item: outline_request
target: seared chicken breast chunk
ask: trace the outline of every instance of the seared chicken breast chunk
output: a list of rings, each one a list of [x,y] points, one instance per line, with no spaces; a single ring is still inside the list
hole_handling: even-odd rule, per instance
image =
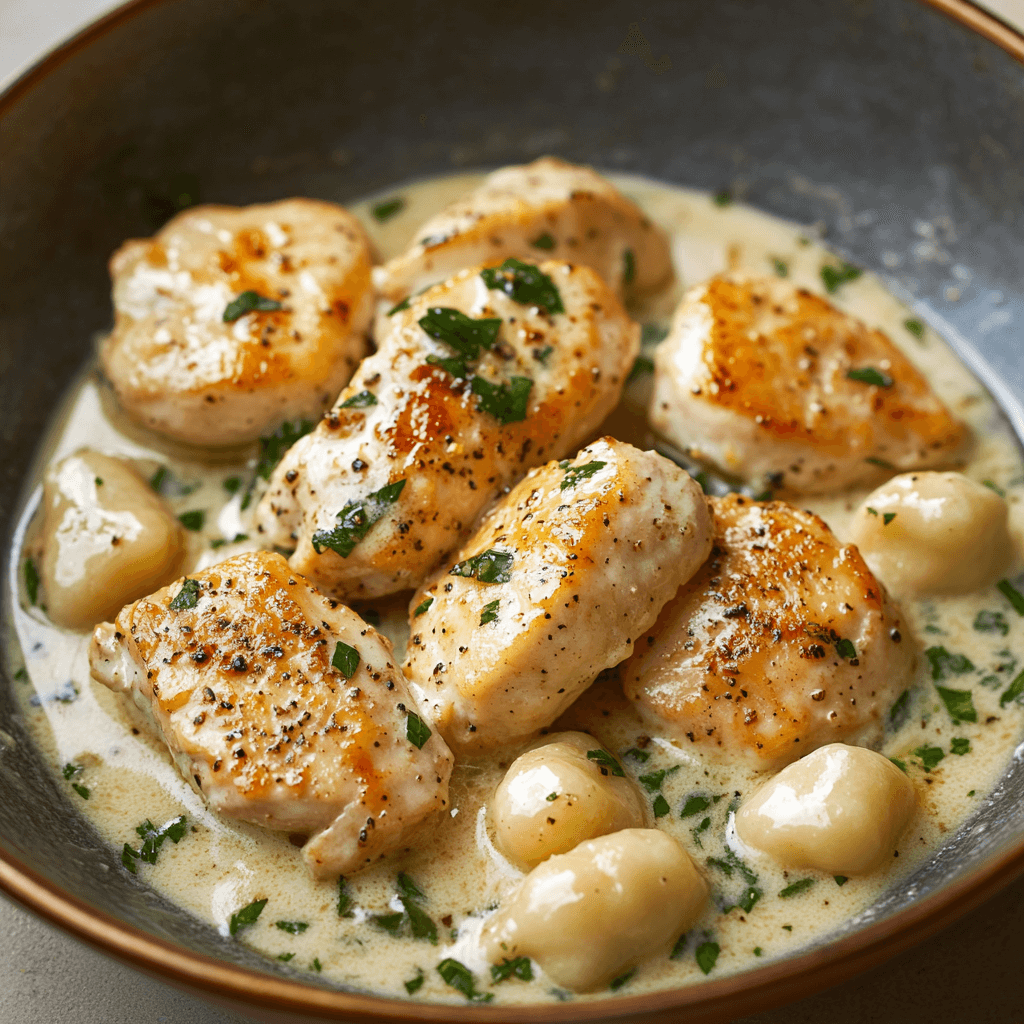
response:
[[[307,198],[246,207],[200,206],[177,215],[151,239],[126,241],[110,259],[116,324],[99,349],[102,368],[128,415],[152,430],[190,444],[213,447],[252,441],[284,420],[317,417],[334,400],[365,353],[373,305],[370,277],[371,258],[368,240],[359,222],[340,206]]]
[[[729,474],[749,480],[766,479],[792,492],[821,493],[877,478],[887,470],[920,468],[951,461],[965,440],[966,426],[953,418],[909,359],[881,332],[836,309],[829,301],[780,279],[722,275],[690,290],[676,311],[669,336],[655,353],[655,390],[649,415],[653,426],[679,448]]]
[[[825,744],[840,741],[869,743],[881,738],[883,715],[911,681],[915,658],[913,643],[900,617],[855,547],[842,545],[819,517],[781,502],[755,502],[738,495],[709,499],[714,515],[714,546],[709,560],[665,607],[650,633],[636,641],[634,655],[619,669],[625,693],[651,725],[684,747],[746,758],[758,766],[780,767]]]
[[[536,265],[514,261],[505,269],[467,269],[415,299],[393,316],[376,354],[366,359],[330,414],[286,453],[255,513],[262,542],[292,550],[291,565],[342,598],[370,598],[418,585],[446,554],[466,539],[481,510],[532,467],[576,450],[615,405],[638,348],[639,328],[627,317],[617,298],[591,269],[553,260]]]
[[[491,173],[475,191],[423,223],[407,251],[374,271],[375,286],[392,303],[446,278],[465,266],[498,263],[510,256],[526,260],[563,259],[592,267],[619,296],[651,292],[671,281],[673,274],[667,235],[648,220],[641,210],[594,170],[547,156],[527,165],[506,167]]]
[[[662,607],[703,563],[711,548],[712,522],[700,487],[682,470],[663,457],[605,437],[582,450],[575,458],[534,470],[488,513],[470,540],[412,599],[411,637],[404,672],[421,691],[442,734],[454,747],[484,749],[523,739],[553,722],[603,670],[623,661],[639,636],[653,625]]]
[[[114,622],[96,626],[90,653],[92,675],[111,689],[130,694],[166,744],[181,773],[217,813],[269,828],[310,834],[302,853],[314,877],[327,877],[357,871],[405,843],[418,823],[446,805],[452,758],[443,740],[416,711],[388,641],[349,609],[319,594],[277,554],[259,552],[239,555],[179,581],[123,609]]]

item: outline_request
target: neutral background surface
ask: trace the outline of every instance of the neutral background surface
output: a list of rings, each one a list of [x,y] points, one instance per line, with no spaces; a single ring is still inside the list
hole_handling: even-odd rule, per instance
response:
[[[855,980],[781,1009],[757,1014],[734,1024],[935,1024],[946,1021],[961,1024],[1024,1024],[1024,986],[1021,982],[1024,959],[1024,883],[1023,879],[939,935]],[[224,1012],[119,965],[52,928],[0,897],[0,1024],[246,1024],[248,1019]],[[5,83],[78,28],[118,5],[107,0],[0,0],[0,84]],[[985,5],[1013,25],[1024,27],[1024,0],[995,0]]]

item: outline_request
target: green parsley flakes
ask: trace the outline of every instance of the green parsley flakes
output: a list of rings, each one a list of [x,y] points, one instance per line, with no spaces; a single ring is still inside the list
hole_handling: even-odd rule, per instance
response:
[[[415,977],[403,983],[404,987],[409,995],[412,995],[420,989],[424,983],[425,977],[422,968],[418,968],[418,972]]]
[[[474,360],[478,358],[482,350],[489,350],[496,343],[502,323],[501,318],[490,318],[474,319],[456,309],[447,307],[431,307],[418,322],[421,328],[432,338],[450,346],[464,360]],[[455,376],[466,376],[463,371]]]
[[[353,647],[343,642],[338,642],[331,662],[332,666],[347,678],[351,678],[355,673],[360,662],[359,652]]]
[[[267,898],[253,901],[231,915],[229,926],[230,935],[234,936],[241,928],[250,926],[256,923],[268,901]]]
[[[481,553],[459,562],[449,571],[449,575],[468,578],[475,578],[479,583],[498,584],[509,582],[514,558],[513,553],[489,549]]]
[[[626,378],[626,385],[642,376],[654,373],[654,363],[652,359],[646,356],[641,355],[637,356]]]
[[[265,480],[269,480],[273,470],[278,464],[285,453],[295,442],[312,430],[314,425],[312,421],[311,420],[284,421],[272,434],[260,437],[256,471],[256,475]]]
[[[925,654],[930,663],[933,680],[940,680],[952,675],[960,675],[968,673],[974,670],[974,665],[967,657],[961,654],[952,654],[943,646],[934,646],[926,649]]]
[[[338,881],[338,894],[336,907],[338,916],[344,918],[350,918],[354,916],[351,908],[353,900],[347,890],[347,884],[344,876],[339,876]]]
[[[400,495],[406,483],[404,478],[388,484],[358,501],[350,501],[337,515],[339,522],[335,529],[316,531],[311,538],[313,549],[319,554],[325,549],[333,550],[343,558],[347,558],[358,543],[367,535],[374,524],[384,517]]]
[[[951,754],[961,756],[965,755],[971,751],[970,739],[963,737],[952,738],[950,752]]]
[[[374,394],[368,390],[364,390],[349,398],[340,405],[339,408],[366,408],[378,404],[378,400]]]
[[[626,248],[623,253],[623,261],[622,284],[625,286],[631,285],[635,278],[636,266],[635,254],[632,249]]]
[[[997,588],[1011,604],[1018,615],[1024,616],[1024,594],[1021,594],[1007,579],[1003,579],[997,584]]]
[[[873,367],[851,368],[846,373],[847,379],[870,385],[886,388],[890,387],[895,383],[892,377]]]
[[[936,685],[935,687],[955,725],[963,721],[972,722],[977,722],[977,712],[974,706],[971,691],[952,689]]]
[[[781,278],[787,278],[789,274],[789,268],[787,263],[776,257],[770,257],[775,274]]]
[[[912,753],[921,760],[922,765],[926,771],[930,772],[944,759],[945,753],[940,747],[934,746],[921,746],[913,750]]]
[[[493,993],[487,992],[477,992],[475,985],[475,978],[471,971],[459,961],[449,957],[444,959],[438,964],[436,969],[446,984],[462,994],[470,1001],[479,1002],[490,1002],[493,998]]]
[[[836,266],[829,264],[823,265],[820,270],[820,275],[827,292],[832,295],[844,284],[860,277],[862,273],[860,269],[848,263],[843,262]]]
[[[177,611],[191,609],[196,607],[201,586],[197,579],[185,578],[178,592],[168,605],[170,610]]]
[[[416,713],[409,712],[407,716],[407,723],[406,727],[407,739],[420,750],[432,734],[430,729]]]
[[[397,196],[377,203],[371,207],[371,212],[374,218],[379,222],[385,222],[405,208],[406,202],[403,197]]]
[[[579,466],[570,466],[567,461],[559,465],[566,473],[560,484],[560,490],[565,490],[577,486],[581,481],[592,477],[608,464],[602,461],[595,461]]]
[[[24,579],[26,592],[29,599],[30,604],[34,606],[37,603],[39,590],[40,578],[37,568],[33,559],[29,558],[24,562]]]
[[[723,188],[714,193],[712,198],[715,205],[722,207],[727,207],[733,203],[733,196],[730,190]]]
[[[706,810],[711,804],[710,798],[698,795],[688,797],[680,813],[680,818],[685,818],[694,816]]]
[[[542,250],[549,251],[555,248],[557,243],[554,237],[549,232],[545,232],[529,242],[531,246]]]
[[[427,612],[434,602],[434,597],[426,597],[424,601],[417,606],[413,613],[414,618],[418,617]]]
[[[804,878],[794,882],[787,886],[778,893],[779,898],[791,898],[809,890],[815,883],[815,879],[811,878]]]
[[[481,626],[498,620],[498,614],[500,599],[495,599],[484,606],[482,610],[479,623]]]
[[[533,385],[532,379],[521,376],[512,376],[508,382],[494,384],[478,376],[472,378],[471,391],[479,397],[477,409],[493,416],[503,424],[520,422],[526,419],[529,396]]]
[[[1017,701],[1024,693],[1024,671],[1022,671],[1013,681],[1000,697],[1000,706],[1004,707],[1012,702]]]
[[[707,976],[715,966],[720,952],[720,948],[719,944],[713,941],[705,941],[696,947],[695,954],[696,961],[702,972]]]
[[[923,338],[925,328],[923,322],[917,319],[912,318],[904,321],[903,325],[907,331],[919,340]]]
[[[251,312],[267,312],[278,311],[282,309],[282,304],[278,301],[261,295],[253,290],[247,290],[236,297],[226,306],[222,318],[224,323],[231,323]]]
[[[165,840],[170,839],[175,845],[183,838],[187,831],[187,818],[181,815],[158,828],[148,819],[134,829],[143,841],[138,851],[125,842],[121,857],[122,864],[133,874],[137,874],[136,859],[151,864],[156,864],[159,851]]]
[[[610,773],[612,776],[621,777],[625,777],[625,772],[616,760],[604,749],[599,748],[592,750],[588,750],[586,756],[597,764],[600,770],[602,775],[606,776]]]
[[[307,930],[309,926],[307,922],[297,921],[286,921],[280,920],[275,922],[275,927],[289,934],[296,935],[301,934]]]
[[[504,958],[500,964],[491,965],[490,971],[492,982],[497,983],[515,977],[524,981],[531,981],[533,977],[531,960],[527,957],[521,956],[513,959]]]
[[[193,532],[197,532],[202,530],[205,524],[205,516],[206,514],[204,510],[190,510],[179,515],[178,518],[182,525],[186,529]]]
[[[501,291],[520,304],[540,307],[551,314],[564,313],[564,307],[558,290],[551,278],[535,266],[510,257],[500,267],[483,269],[480,275],[489,289]]]

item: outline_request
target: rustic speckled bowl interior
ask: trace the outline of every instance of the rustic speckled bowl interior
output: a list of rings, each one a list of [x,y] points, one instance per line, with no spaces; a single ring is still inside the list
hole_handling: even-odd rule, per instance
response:
[[[646,2],[397,2],[380,6],[336,0],[142,0],[67,47],[0,97],[0,421],[3,439],[0,497],[4,538],[9,537],[39,438],[66,385],[88,355],[91,336],[111,321],[106,259],[122,238],[149,233],[174,211],[180,194],[239,205],[298,194],[342,201],[419,176],[526,161],[543,153],[708,189],[726,188],[760,209],[797,221],[822,223],[828,243],[885,278],[982,373],[1022,437],[1024,386],[1024,40],[1005,33],[1017,58],[953,18],[985,20],[955,0],[931,6],[909,0],[650,0]],[[377,1000],[308,981],[183,913],[119,868],[117,858],[77,812],[27,740],[6,675],[0,695],[0,882],[8,892],[77,934],[150,971],[268,1013],[291,1010],[343,1019],[452,1019],[453,1010]],[[604,1015],[713,1019],[820,989],[931,931],[1024,869],[1024,763],[1017,757],[991,800],[912,877],[829,939],[782,962],[697,989],[595,1004],[503,1012],[466,1006],[465,1019],[565,1020]]]

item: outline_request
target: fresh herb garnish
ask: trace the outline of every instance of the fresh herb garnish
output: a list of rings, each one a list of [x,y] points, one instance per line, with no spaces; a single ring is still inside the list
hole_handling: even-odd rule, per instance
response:
[[[24,577],[26,592],[30,602],[33,606],[37,603],[40,579],[38,571],[34,562],[31,558],[25,560],[24,567]]]
[[[848,877],[840,875],[834,875],[834,881],[836,882],[837,886],[842,887],[848,881]]]
[[[338,883],[337,913],[339,917],[350,918],[354,916],[351,909],[352,901],[351,897],[347,891],[347,884],[344,876],[339,876]]]
[[[1022,671],[1013,681],[1000,697],[1000,706],[1003,707],[1021,697],[1024,692],[1024,671]]]
[[[343,642],[338,642],[331,662],[332,666],[347,678],[351,678],[355,673],[360,662],[359,652],[353,647]]]
[[[782,260],[776,257],[771,257],[771,260],[775,274],[781,278],[788,278],[789,270],[788,264]]]
[[[418,968],[418,972],[415,977],[403,983],[406,990],[409,995],[413,994],[421,988],[424,982],[425,978],[422,968]]]
[[[805,625],[804,629],[808,635],[824,644],[831,644],[839,657],[848,660],[852,660],[858,658],[855,646],[851,640],[845,638],[841,638],[835,630],[812,622]]]
[[[495,599],[484,606],[480,618],[479,624],[482,626],[488,623],[496,621],[498,617],[498,612],[500,599]]]
[[[425,896],[410,876],[401,871],[397,878],[400,899],[410,926],[414,938],[424,938],[436,945],[438,940],[436,924],[419,905],[419,901],[424,900]]]
[[[677,939],[669,955],[669,960],[674,960],[680,958],[685,951],[689,941],[690,933],[684,932]]]
[[[800,894],[810,889],[815,883],[815,879],[811,878],[804,878],[790,884],[778,893],[779,898],[790,898]]]
[[[413,618],[418,617],[425,613],[430,608],[434,601],[434,597],[426,597],[422,603],[417,606],[413,613]]]
[[[368,390],[364,390],[351,397],[341,404],[338,408],[366,408],[378,404],[378,400],[374,394]]]
[[[546,366],[548,358],[554,350],[554,346],[549,344],[542,347],[533,349],[532,354],[537,361]]]
[[[1006,492],[1003,488],[999,486],[993,481],[989,479],[982,480],[982,485],[988,488],[1001,497],[1006,498]]]
[[[892,763],[902,771],[905,773],[907,772],[907,766],[905,761],[901,759],[894,757],[890,757],[889,759],[891,763]]]
[[[601,748],[592,750],[588,750],[586,756],[598,765],[602,775],[607,776],[610,772],[612,776],[619,777],[625,777],[625,772],[619,764],[608,752]]]
[[[228,303],[223,314],[223,322],[230,323],[251,312],[262,312],[277,311],[282,309],[282,304],[278,301],[261,295],[252,289],[243,292]]]
[[[294,958],[295,954],[294,952],[285,952],[287,953],[278,954],[276,959],[280,961],[287,962]]]
[[[961,737],[952,738],[950,752],[955,755],[962,756],[970,752],[971,748],[969,739]]]
[[[318,958],[314,958],[310,965],[310,969],[318,973],[322,972],[322,965]]]
[[[926,649],[925,653],[931,665],[932,676],[933,680],[943,679],[950,675],[961,675],[974,670],[974,665],[966,656],[959,654],[952,654],[943,646],[934,646]]]
[[[432,734],[429,728],[418,715],[410,712],[407,717],[407,739],[420,750]]]
[[[654,373],[654,364],[653,360],[646,356],[641,355],[637,356],[626,378],[626,385],[643,375]]]
[[[733,201],[733,197],[731,191],[727,189],[719,189],[713,196],[713,202],[720,207],[725,207],[730,205]]]
[[[897,514],[896,512],[884,512],[883,515],[883,525],[886,526],[888,525],[896,518]]]
[[[559,794],[556,792],[551,792],[546,796],[545,800],[548,802],[552,802],[556,800]]]
[[[710,806],[711,802],[710,798],[704,796],[696,795],[688,798],[685,803],[681,811],[680,816],[682,818],[692,817],[704,811]]]
[[[83,771],[83,766],[70,763],[66,763],[63,767],[62,771],[62,775],[65,780],[68,780]]]
[[[847,379],[870,385],[886,388],[891,387],[894,383],[894,379],[890,376],[880,371],[873,367],[857,368],[849,369],[846,374]]]
[[[405,199],[401,197],[394,197],[376,204],[371,209],[373,217],[379,222],[384,222],[402,210],[406,204]]]
[[[637,969],[636,966],[628,971],[612,980],[609,985],[609,989],[612,991],[616,991],[629,982],[636,973]]]
[[[432,306],[418,322],[424,331],[431,337],[448,345],[456,351],[461,358],[460,364],[461,372],[454,372],[454,376],[466,377],[465,361],[479,358],[481,350],[491,348],[496,341],[503,321],[499,318],[474,319],[454,308]],[[434,362],[440,362],[434,357]]]
[[[898,719],[902,719],[907,708],[910,695],[909,690],[904,690],[897,698],[890,709],[889,714],[889,722],[895,724]]]
[[[568,463],[560,464],[565,471],[565,475],[560,484],[560,490],[565,490],[576,486],[583,480],[591,478],[607,464],[602,461],[593,461],[584,465],[578,466],[569,466]]]
[[[635,255],[632,249],[626,248],[623,253],[623,263],[622,284],[625,286],[631,285],[635,277],[636,266]]]
[[[643,763],[647,762],[650,758],[650,753],[634,747],[626,751],[625,755]]]
[[[639,776],[638,780],[650,794],[660,791],[665,778],[670,775],[679,770],[680,765],[676,765],[669,768],[659,770],[655,772]]]
[[[243,482],[241,477],[237,476],[233,476],[224,479],[222,482],[223,487],[227,493],[233,495],[240,490]]]
[[[758,877],[733,851],[727,848],[724,858],[708,858],[706,862],[709,867],[714,867],[724,872],[728,878],[732,876],[734,868],[750,886],[757,883]]]
[[[373,525],[386,515],[390,507],[399,497],[406,483],[404,478],[388,484],[358,501],[349,501],[337,515],[339,522],[335,529],[316,531],[311,538],[313,549],[319,554],[325,549],[330,549],[346,559],[355,547],[367,534]]]
[[[497,584],[509,582],[514,558],[513,553],[490,549],[459,562],[449,571],[449,575],[477,579],[480,583]]]
[[[384,915],[373,915],[369,919],[373,924],[393,935],[397,935],[404,920],[404,915],[401,911]]]
[[[698,965],[705,975],[709,974],[716,964],[720,951],[720,947],[718,943],[711,941],[706,941],[697,946],[695,953],[695,958]]]
[[[191,609],[196,607],[201,586],[197,579],[185,578],[178,592],[168,605],[169,609],[176,611]]]
[[[837,655],[842,658],[849,660],[856,659],[857,655],[855,645],[848,639],[844,638],[840,638],[834,645]]]
[[[88,800],[90,797],[90,789],[78,783],[73,782],[71,785],[73,790],[82,798]]]
[[[873,456],[865,457],[865,462],[882,469],[891,470],[895,470],[896,467],[891,463],[883,459]]]
[[[556,244],[555,238],[548,232],[544,232],[536,238],[531,241],[529,245],[542,250],[549,251],[555,248]]]
[[[526,420],[529,395],[533,385],[532,379],[521,376],[512,376],[510,380],[496,385],[478,376],[472,378],[471,391],[479,397],[477,409],[495,416],[503,425]]]
[[[401,311],[408,309],[410,306],[412,296],[408,296],[393,306],[387,313],[389,317]]]
[[[954,724],[964,721],[977,722],[977,712],[974,706],[971,691],[951,689],[936,685],[935,687],[947,710]]]
[[[211,549],[217,549],[230,543],[236,543],[248,540],[248,535],[243,533],[237,533],[232,539],[222,538],[216,538],[211,541],[210,545]]]
[[[919,320],[911,318],[904,321],[903,325],[908,332],[919,339],[923,338],[925,328],[923,322]]]
[[[997,588],[1007,599],[1019,615],[1024,616],[1024,596],[1012,585],[1008,579],[1003,579],[997,584]]]
[[[307,922],[295,921],[286,921],[280,920],[275,922],[275,926],[279,929],[293,935],[301,934],[307,930],[309,926]]]
[[[170,839],[175,845],[183,838],[187,831],[187,821],[185,816],[181,815],[158,828],[148,819],[134,829],[143,841],[139,850],[134,849],[125,842],[122,853],[122,864],[134,874],[137,872],[134,860],[141,860],[150,864],[156,864],[158,853],[165,840]]]
[[[940,747],[934,746],[921,746],[913,750],[912,753],[921,760],[922,764],[926,771],[930,771],[934,768],[944,759],[945,753]]]
[[[179,521],[187,530],[196,532],[202,530],[205,523],[205,510],[190,510],[178,516]]]
[[[476,990],[474,976],[464,964],[452,958],[446,958],[437,965],[437,971],[448,986],[457,990],[469,1000],[477,1002],[490,1002],[493,998],[493,993],[487,992],[480,992]]]
[[[651,347],[655,346],[664,340],[667,336],[669,332],[669,328],[661,324],[655,323],[646,323],[642,325],[641,338],[641,347]]]
[[[285,421],[271,434],[259,438],[259,451],[256,468],[256,475],[265,480],[269,480],[273,471],[287,450],[297,441],[311,431],[314,425],[312,421],[302,419],[294,422]]]
[[[655,819],[668,815],[670,811],[670,807],[664,796],[659,792],[652,803],[652,808]]]
[[[514,976],[524,981],[531,981],[533,977],[531,961],[528,957],[522,956],[512,959],[503,959],[501,963],[492,965],[490,969],[492,983],[498,983]]]
[[[844,284],[860,277],[862,273],[861,269],[844,262],[837,267],[829,264],[821,266],[820,275],[828,293],[833,294]]]
[[[739,908],[746,913],[750,913],[763,894],[762,889],[752,885],[746,888],[740,895],[735,903],[729,905],[723,906],[723,913],[729,913],[732,909]]]
[[[564,312],[564,307],[558,290],[551,278],[535,266],[510,257],[500,267],[483,269],[480,275],[489,289],[502,291],[516,302],[523,305],[535,305],[544,309],[551,314]]]

